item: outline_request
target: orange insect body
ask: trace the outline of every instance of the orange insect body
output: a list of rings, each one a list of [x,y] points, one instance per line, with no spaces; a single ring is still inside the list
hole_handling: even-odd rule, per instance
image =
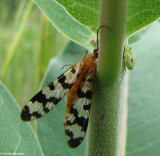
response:
[[[96,60],[98,57],[98,55],[99,49],[95,49],[91,55],[90,53],[87,57],[88,52],[86,49],[86,52],[85,57],[80,61],[79,72],[77,75],[78,75],[77,79],[75,83],[69,91],[68,90],[66,101],[66,113],[64,125],[64,129],[66,126],[66,124],[69,112],[74,100],[76,99],[76,93],[81,83],[83,78],[87,76],[88,74],[92,72],[96,65]]]

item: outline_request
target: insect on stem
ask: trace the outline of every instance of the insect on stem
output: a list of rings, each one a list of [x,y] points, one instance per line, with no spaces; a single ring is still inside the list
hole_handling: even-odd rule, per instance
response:
[[[21,119],[24,121],[29,121],[41,118],[48,113],[66,96],[66,114],[64,124],[64,128],[67,142],[70,147],[75,148],[80,145],[84,138],[87,130],[89,119],[89,115],[91,106],[92,98],[93,81],[96,71],[98,55],[99,52],[98,37],[99,30],[104,27],[111,30],[108,26],[100,26],[97,31],[97,48],[92,51],[94,52],[88,55],[88,50],[81,51],[75,53],[80,53],[85,52],[85,56],[75,64],[71,65],[71,67],[62,74],[55,80],[51,82],[34,96],[29,100],[22,110],[21,115]],[[66,65],[61,68],[66,66]]]

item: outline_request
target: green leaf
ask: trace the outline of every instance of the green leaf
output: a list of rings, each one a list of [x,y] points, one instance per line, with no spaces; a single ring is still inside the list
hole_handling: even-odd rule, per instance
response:
[[[160,47],[159,43],[160,39],[160,24],[157,22],[151,27],[143,37],[136,44],[132,45],[136,56],[136,64],[134,70],[130,73],[129,88],[129,97],[128,116],[127,135],[126,152],[126,156],[155,156],[159,155],[160,151],[160,93],[160,81],[159,83],[160,71],[159,69],[160,65],[160,53],[159,51]]]
[[[37,127],[39,139],[41,143],[43,150],[45,154],[50,156],[54,155],[69,156],[81,156],[85,155],[85,139],[79,147],[75,149],[71,149],[67,144],[65,137],[63,123],[64,123],[65,113],[65,100],[61,100],[57,106],[49,113],[44,117],[43,118],[38,120],[37,123]],[[45,86],[50,82],[54,80],[61,74],[69,67],[63,67],[66,68],[62,70],[61,68],[65,65],[69,64],[74,63],[78,60],[84,57],[84,53],[75,53],[70,50],[77,51],[81,51],[86,49],[72,42],[69,42],[68,44],[62,53],[62,54],[55,58],[51,60],[49,65],[45,76],[43,81],[42,86]]]
[[[39,155],[39,156],[43,155],[43,151],[42,151],[38,140],[30,124],[25,122],[21,121],[20,116],[20,111],[18,105],[14,99],[8,91],[4,86],[0,80],[0,135],[0,153],[4,153],[2,152],[9,153],[24,153],[24,155]],[[6,154],[9,155],[11,154]]]
[[[96,32],[99,26],[99,21],[100,13],[99,8],[100,10],[99,4],[100,6],[100,1],[98,0],[89,0],[85,1],[81,0],[71,0],[66,2],[65,0],[56,0],[59,4],[63,5],[65,8],[70,14],[72,16],[77,20],[84,25],[89,27],[92,31]]]
[[[96,32],[99,26],[100,10],[99,4],[99,0],[89,0],[85,1],[79,0],[68,0],[70,1],[62,0],[34,0],[34,1],[41,9],[45,13],[52,23],[54,25],[62,32],[67,36],[73,40],[81,44],[91,50],[92,46],[88,43],[91,38],[91,37],[95,36],[95,32]],[[128,0],[128,11],[127,20],[126,37],[127,37],[138,30],[146,26],[154,21],[160,17],[160,1],[158,0]]]
[[[128,10],[127,21],[126,36],[128,36],[142,28],[153,22],[159,18],[160,16],[160,1],[158,0],[128,0]]]
[[[72,16],[67,13],[63,6],[58,4],[56,1],[52,0],[34,0],[34,1],[40,8],[45,14],[49,19],[54,26],[55,26],[62,32],[67,36],[73,40],[83,45],[89,49],[92,49],[92,47],[88,42],[90,39],[94,34],[85,26],[80,23],[78,22],[80,21],[75,20]]]

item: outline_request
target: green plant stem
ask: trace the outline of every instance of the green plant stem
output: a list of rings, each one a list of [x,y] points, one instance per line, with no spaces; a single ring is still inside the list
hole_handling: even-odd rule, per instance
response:
[[[4,78],[6,73],[9,66],[14,55],[16,51],[16,48],[19,42],[21,37],[24,30],[25,25],[29,15],[33,6],[33,4],[32,0],[30,0],[26,9],[24,12],[24,14],[19,27],[17,34],[16,34],[10,47],[5,60],[4,63],[2,70],[1,76],[3,80]]]
[[[95,79],[95,83],[93,95],[93,99],[90,116],[89,128],[88,139],[87,156],[117,156],[118,154],[119,135],[121,102],[122,91],[123,87],[122,88],[123,77],[124,73],[122,67],[123,46],[124,40],[125,26],[126,20],[127,0],[101,0],[101,18],[100,25],[104,25],[110,28],[109,29],[103,28],[101,29],[100,42],[100,51],[96,77]]]

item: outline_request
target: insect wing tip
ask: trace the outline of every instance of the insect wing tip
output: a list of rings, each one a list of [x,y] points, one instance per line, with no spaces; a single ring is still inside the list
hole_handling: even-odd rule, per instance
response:
[[[79,138],[75,139],[70,139],[68,142],[67,140],[67,144],[70,146],[68,147],[75,148],[77,147],[82,143],[83,139],[83,138]]]
[[[28,106],[25,105],[21,113],[21,119],[24,121],[31,121],[31,113],[30,115]]]

